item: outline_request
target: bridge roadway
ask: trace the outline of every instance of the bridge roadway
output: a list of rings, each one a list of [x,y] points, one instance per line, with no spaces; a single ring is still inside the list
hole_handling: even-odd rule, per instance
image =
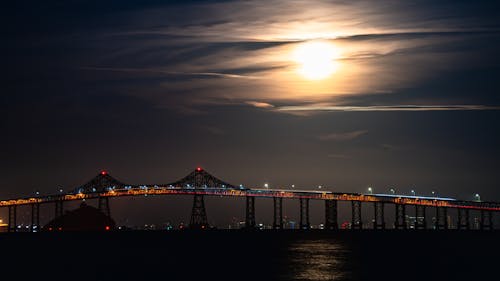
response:
[[[0,200],[0,207],[9,208],[9,231],[16,231],[16,206],[31,205],[32,209],[32,231],[34,226],[39,227],[39,209],[41,204],[56,203],[56,217],[63,215],[63,201],[99,199],[99,209],[110,216],[109,203],[109,198],[129,196],[166,195],[190,195],[194,196],[193,210],[190,223],[193,228],[203,228],[208,227],[203,198],[207,196],[221,196],[246,197],[246,226],[255,227],[255,198],[274,198],[274,220],[273,227],[278,229],[283,228],[282,221],[282,199],[300,199],[300,228],[309,228],[309,200],[325,200],[325,228],[330,229],[337,229],[337,201],[350,201],[352,205],[352,229],[362,229],[361,212],[361,202],[373,203],[375,215],[373,227],[377,229],[385,229],[384,204],[395,204],[395,229],[406,229],[406,206],[415,206],[416,217],[422,217],[423,221],[417,221],[415,228],[427,228],[425,207],[434,207],[436,211],[436,218],[435,225],[437,229],[448,229],[447,210],[453,208],[458,210],[458,228],[470,229],[469,210],[476,210],[481,212],[480,224],[482,229],[493,229],[492,213],[500,211],[500,202],[467,201],[450,198],[378,194],[344,193],[340,192],[307,190],[263,189],[237,187],[217,179],[200,168],[197,169],[184,178],[171,184],[161,185],[126,185],[109,176],[106,172],[102,172],[88,183],[68,193],[4,200]]]

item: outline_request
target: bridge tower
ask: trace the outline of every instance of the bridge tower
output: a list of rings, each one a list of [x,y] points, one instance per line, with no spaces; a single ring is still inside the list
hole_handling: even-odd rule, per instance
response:
[[[283,198],[279,197],[273,197],[274,208],[273,225],[273,229],[283,229],[283,219],[282,204]]]
[[[189,228],[194,229],[206,229],[208,226],[208,222],[205,207],[204,201],[204,197],[203,195],[195,194],[194,199]]]
[[[300,198],[300,229],[310,229],[309,214],[309,198]]]
[[[373,228],[382,230],[385,229],[385,225],[384,206],[384,202],[375,201],[374,204],[374,212],[375,216],[374,217]]]
[[[8,227],[7,231],[10,232],[16,232],[17,230],[17,206],[15,205],[8,207]]]
[[[415,205],[415,229],[426,229],[426,224],[427,226],[426,219],[426,207],[423,205]],[[422,218],[422,220],[419,220],[419,218]]]
[[[40,231],[40,203],[35,203],[31,205],[31,220],[30,231],[33,232],[34,232],[36,228],[36,231]]]
[[[448,229],[447,216],[447,208],[445,207],[436,207],[436,214],[435,229],[439,230],[444,229]]]
[[[400,204],[396,203],[395,206],[395,221],[394,225],[395,229],[405,229],[407,228],[406,221],[406,205],[404,204]]]
[[[103,196],[99,196],[98,201],[98,209],[107,216],[109,217],[111,216],[110,211],[109,197]]]
[[[251,196],[246,196],[246,208],[245,227],[247,229],[254,229],[256,225],[255,218],[255,197]]]
[[[351,201],[352,206],[352,216],[351,229],[362,229],[362,224],[361,205],[361,201]]]
[[[493,215],[491,211],[481,210],[480,223],[480,229],[483,230],[493,230],[493,220],[492,215]]]
[[[228,189],[228,190],[237,189],[236,187],[217,178],[207,172],[199,167],[183,178],[175,182],[163,186],[172,186],[193,189],[194,197],[190,223],[190,228],[205,229],[209,226],[208,223],[204,202],[203,189],[209,188]],[[248,197],[247,202],[248,204]]]
[[[325,230],[338,230],[338,215],[337,200],[325,200],[325,225],[324,223]]]
[[[468,230],[470,229],[469,216],[469,209],[462,208],[458,208],[458,217],[457,228],[460,230]]]
[[[62,216],[64,211],[64,207],[63,204],[64,202],[62,198],[59,198],[61,199],[55,201],[55,218]]]

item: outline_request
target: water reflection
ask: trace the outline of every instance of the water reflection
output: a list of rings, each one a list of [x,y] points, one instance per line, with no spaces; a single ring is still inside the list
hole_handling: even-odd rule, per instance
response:
[[[290,259],[289,268],[287,276],[290,280],[343,280],[350,275],[349,274],[345,267],[347,256],[349,252],[346,248],[335,241],[322,239],[320,240],[309,240],[299,241],[291,245],[288,250],[288,256]]]

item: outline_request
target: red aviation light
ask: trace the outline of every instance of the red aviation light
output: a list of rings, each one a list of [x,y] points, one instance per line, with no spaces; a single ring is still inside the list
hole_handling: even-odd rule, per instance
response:
[[[110,230],[110,226],[105,226],[105,230],[108,231]]]
[[[197,171],[199,172],[203,170],[202,169],[201,167],[197,167],[196,170]]]
[[[103,170],[102,172],[101,170],[101,175],[106,175],[107,173],[107,172]]]

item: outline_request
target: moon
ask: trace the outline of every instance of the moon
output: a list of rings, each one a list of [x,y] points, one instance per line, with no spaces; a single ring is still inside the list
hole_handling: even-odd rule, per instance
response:
[[[298,65],[297,72],[303,77],[309,80],[322,80],[329,77],[337,70],[338,66],[337,60],[340,56],[339,49],[334,45],[325,41],[308,41],[297,46],[293,53],[293,59]]]

